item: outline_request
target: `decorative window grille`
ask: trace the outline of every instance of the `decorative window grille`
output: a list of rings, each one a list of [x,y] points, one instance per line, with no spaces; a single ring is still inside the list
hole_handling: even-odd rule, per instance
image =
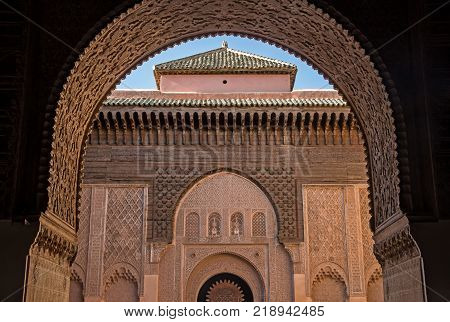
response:
[[[199,236],[199,231],[200,219],[198,214],[196,213],[191,213],[189,214],[188,214],[185,220],[185,236],[188,238],[198,238]]]
[[[265,237],[266,235],[266,223],[265,214],[260,212],[253,214],[252,223],[252,236],[257,237]]]

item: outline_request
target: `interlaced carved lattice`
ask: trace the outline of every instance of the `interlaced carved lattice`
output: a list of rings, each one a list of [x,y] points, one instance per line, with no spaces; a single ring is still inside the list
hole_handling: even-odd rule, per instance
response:
[[[196,213],[191,213],[187,215],[185,222],[185,236],[188,238],[198,238],[200,233],[199,228],[200,230],[200,218],[198,214]]]
[[[154,201],[154,208],[152,212],[151,225],[152,223],[152,239],[155,240],[166,241],[171,238],[172,232],[171,230],[172,226],[171,219],[178,201],[181,196],[184,189],[200,174],[199,170],[193,169],[185,169],[178,167],[172,168],[160,168],[156,170]]]
[[[297,220],[295,202],[295,185],[294,170],[291,168],[262,168],[260,169],[245,169],[246,172],[250,173],[252,177],[264,187],[266,188],[270,195],[279,212],[278,220],[279,236],[282,240],[294,239],[298,237],[297,225],[296,224]]]
[[[166,241],[168,237],[172,235],[172,230],[171,219],[176,207],[178,201],[187,187],[203,175],[216,169],[212,166],[205,166],[202,170],[196,169],[184,169],[180,167],[166,168],[159,168],[156,172],[154,203],[155,207],[152,216],[151,222],[153,226],[152,233],[152,240],[162,240]],[[295,238],[297,234],[295,203],[295,180],[293,177],[293,169],[269,168],[237,168],[253,178],[265,188],[279,211],[278,218],[279,236],[283,239]]]
[[[105,269],[118,262],[128,262],[136,267],[140,267],[142,240],[143,211],[144,207],[144,192],[143,188],[109,188],[106,226],[104,263]]]
[[[260,212],[253,214],[252,221],[252,236],[257,237],[265,237],[266,235],[266,221],[265,214]]]
[[[243,215],[240,213],[235,213],[231,216],[230,223],[230,235],[235,236],[242,236],[244,232],[244,224]]]
[[[307,201],[307,210],[309,233],[309,250],[311,258],[311,268],[313,269],[322,263],[329,262],[335,263],[342,267],[347,267],[345,235],[344,208],[344,192],[342,187],[309,186],[305,188]]]
[[[211,214],[210,214],[208,218],[208,236],[213,238],[216,237],[220,237],[221,235],[221,217],[219,214],[215,213]]]

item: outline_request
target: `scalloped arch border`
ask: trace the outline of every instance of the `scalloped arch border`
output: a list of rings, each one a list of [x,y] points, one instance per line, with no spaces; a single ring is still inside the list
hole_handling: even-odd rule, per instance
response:
[[[242,265],[247,266],[253,270],[254,276],[259,283],[259,285],[254,285],[247,279],[245,275],[237,271],[229,273],[235,274],[244,280],[249,284],[252,289],[254,296],[261,296],[263,301],[266,296],[267,288],[265,281],[261,272],[250,260],[241,254],[231,251],[220,251],[209,255],[199,261],[193,268],[186,280],[185,283],[186,288],[189,289],[195,290],[191,295],[185,294],[185,300],[189,300],[192,294],[197,294],[201,287],[210,277],[214,276],[217,272],[213,271],[208,273],[207,275],[203,275],[198,272],[201,268],[203,266],[213,258],[223,256],[229,256],[233,258],[238,261]],[[254,287],[258,286],[261,288],[261,294],[258,293]],[[200,281],[197,284],[193,283],[196,278]]]
[[[329,275],[327,269],[328,267],[333,272],[340,276],[345,285],[347,291],[347,295],[348,295],[349,285],[348,278],[346,273],[344,269],[339,265],[332,262],[326,262],[317,266],[313,271],[311,275],[311,280],[310,285],[311,289],[312,287],[317,280],[319,276],[319,275],[322,271],[325,275]]]

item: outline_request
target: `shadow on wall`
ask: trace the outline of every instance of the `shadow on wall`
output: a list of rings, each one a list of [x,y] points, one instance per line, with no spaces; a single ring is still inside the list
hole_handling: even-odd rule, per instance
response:
[[[2,265],[0,277],[0,301],[22,301],[23,293],[23,288],[25,272],[25,266],[26,256],[38,230],[38,223],[34,223],[30,225],[25,225],[21,223],[13,222],[4,220],[6,221],[0,221],[0,255],[2,259]]]

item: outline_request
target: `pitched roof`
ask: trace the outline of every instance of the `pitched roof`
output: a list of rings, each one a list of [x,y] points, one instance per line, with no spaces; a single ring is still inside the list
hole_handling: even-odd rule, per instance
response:
[[[156,82],[159,90],[160,79],[161,75],[166,74],[258,74],[290,74],[291,85],[292,90],[297,70],[296,65],[278,60],[236,50],[228,48],[226,41],[220,48],[179,59],[159,64],[154,66],[154,73]]]
[[[237,107],[291,107],[312,106],[335,107],[342,107],[347,106],[346,102],[340,98],[216,98],[206,99],[188,98],[184,99],[168,98],[155,98],[134,97],[130,98],[108,98],[103,103],[104,106],[130,106],[153,107]]]

